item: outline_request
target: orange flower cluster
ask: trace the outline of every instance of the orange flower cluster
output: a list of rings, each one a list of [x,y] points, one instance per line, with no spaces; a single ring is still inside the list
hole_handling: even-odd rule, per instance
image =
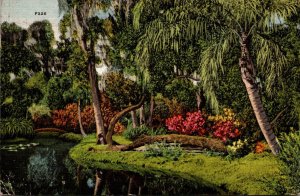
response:
[[[255,153],[261,153],[265,151],[266,149],[266,144],[260,141],[259,140],[256,144],[255,149]]]

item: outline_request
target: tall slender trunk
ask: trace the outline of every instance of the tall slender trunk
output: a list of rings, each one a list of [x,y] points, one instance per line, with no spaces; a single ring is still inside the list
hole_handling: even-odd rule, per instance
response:
[[[138,124],[137,115],[136,114],[136,110],[129,112],[131,113],[132,121],[132,126],[133,128],[137,128]]]
[[[89,64],[88,68],[89,76],[90,83],[92,92],[92,98],[94,111],[96,126],[97,144],[105,144],[106,142],[105,140],[106,132],[104,128],[104,126],[103,117],[101,112],[100,95],[99,89],[97,87],[97,83],[95,66],[93,64]]]
[[[259,94],[259,90],[258,86],[255,81],[255,77],[256,77],[254,65],[251,58],[249,51],[249,40],[247,35],[244,31],[241,35],[242,38],[241,43],[241,57],[239,61],[239,64],[241,72],[242,79],[247,91],[249,99],[255,115],[256,119],[263,134],[273,154],[277,155],[280,151],[280,147],[267,116],[265,111]]]
[[[89,80],[91,88],[92,94],[92,99],[94,111],[95,120],[96,124],[96,134],[97,138],[96,143],[98,144],[102,143],[102,144],[106,143],[105,139],[106,133],[104,127],[103,117],[102,117],[100,101],[100,92],[98,88],[96,70],[95,65],[94,42],[92,39],[89,47],[88,47],[86,39],[84,35],[84,32],[88,32],[88,28],[86,25],[85,21],[79,21],[77,14],[79,14],[76,5],[75,5],[72,12],[73,19],[75,27],[77,32],[79,44],[83,52],[88,56],[89,56],[87,64],[88,68]],[[90,56],[88,50],[92,51]]]
[[[142,126],[145,122],[145,107],[146,106],[142,105],[139,111],[140,111],[140,126]]]
[[[155,104],[154,96],[152,95],[151,94],[150,103],[150,112],[148,120],[148,122],[147,122],[150,127],[152,126],[153,116]]]
[[[78,100],[78,119],[79,123],[80,131],[83,137],[86,137],[86,133],[85,132],[82,124],[81,111],[81,102],[79,98]]]

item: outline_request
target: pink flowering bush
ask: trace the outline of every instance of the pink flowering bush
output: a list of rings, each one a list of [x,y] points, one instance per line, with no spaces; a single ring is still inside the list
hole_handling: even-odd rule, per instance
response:
[[[203,135],[206,133],[206,129],[204,127],[206,121],[205,120],[205,119],[201,113],[202,112],[195,112],[191,113],[187,113],[185,120],[182,116],[183,115],[179,115],[166,119],[166,125],[169,130],[178,132],[179,133],[190,135],[194,134]]]

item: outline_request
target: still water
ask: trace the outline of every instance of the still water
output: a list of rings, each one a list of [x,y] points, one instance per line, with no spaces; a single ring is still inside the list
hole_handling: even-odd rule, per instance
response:
[[[188,194],[216,194],[217,192],[210,188],[204,187],[199,184],[176,177],[161,175],[141,175],[126,171],[118,171],[84,168],[77,165],[68,157],[68,150],[76,144],[51,138],[41,138],[16,144],[1,144],[0,156],[1,162],[0,180],[6,183],[6,191],[19,195],[35,195],[39,194],[46,195],[91,195],[95,194],[102,195],[122,195],[133,194],[137,195]],[[1,192],[6,192],[2,185]]]

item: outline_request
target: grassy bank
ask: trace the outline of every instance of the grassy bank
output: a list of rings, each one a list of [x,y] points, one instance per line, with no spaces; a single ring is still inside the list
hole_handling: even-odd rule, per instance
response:
[[[276,194],[276,187],[271,185],[280,180],[279,166],[277,160],[273,155],[268,153],[262,154],[250,154],[245,157],[231,161],[227,160],[223,157],[217,156],[210,156],[203,154],[193,154],[185,153],[176,162],[163,157],[151,157],[145,158],[144,152],[129,151],[125,152],[113,151],[107,151],[105,145],[95,145],[95,136],[89,136],[85,138],[77,145],[70,150],[70,156],[79,164],[85,167],[120,170],[126,170],[141,173],[162,173],[179,176],[191,180],[195,180],[205,185],[217,187],[225,189],[231,193],[252,194]],[[95,150],[90,150],[92,148]]]

